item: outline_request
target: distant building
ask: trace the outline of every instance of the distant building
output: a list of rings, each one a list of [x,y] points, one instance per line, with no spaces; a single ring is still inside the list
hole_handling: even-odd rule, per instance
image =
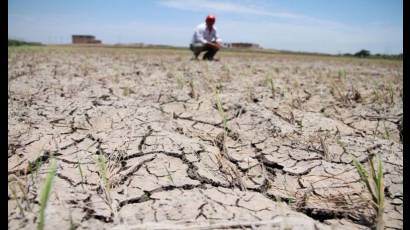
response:
[[[263,48],[258,45],[260,44],[252,43],[235,42],[233,43],[223,43],[223,46],[227,48],[243,48],[258,49]]]
[[[101,40],[97,40],[96,41],[95,36],[89,35],[72,35],[72,44],[100,44],[102,43]]]

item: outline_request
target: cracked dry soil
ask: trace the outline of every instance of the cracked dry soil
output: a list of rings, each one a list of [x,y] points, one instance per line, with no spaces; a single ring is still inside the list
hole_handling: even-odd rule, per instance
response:
[[[267,229],[369,229],[375,212],[371,206],[370,195],[352,164],[352,155],[367,166],[368,156],[379,153],[383,161],[385,184],[385,203],[384,220],[387,229],[401,229],[403,225],[403,148],[401,138],[403,114],[402,87],[402,62],[256,53],[220,53],[221,62],[189,61],[189,51],[166,50],[58,47],[13,48],[9,53],[8,76],[8,229],[34,229],[38,220],[40,193],[53,156],[57,161],[57,171],[46,210],[45,229],[219,229],[224,228]],[[106,173],[101,172],[98,158],[106,161]],[[223,111],[218,111],[217,99],[219,95]],[[226,134],[222,115],[227,119]]]

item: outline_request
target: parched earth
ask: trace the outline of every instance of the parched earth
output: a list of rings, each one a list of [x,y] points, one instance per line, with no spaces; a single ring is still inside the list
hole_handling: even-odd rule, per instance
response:
[[[35,229],[38,221],[41,192],[53,158],[58,164],[46,210],[45,229],[211,229],[234,228],[257,229],[367,229],[372,225],[375,213],[369,193],[352,163],[353,156],[368,167],[367,160],[379,155],[383,162],[385,193],[384,223],[387,229],[403,229],[403,154],[402,133],[403,107],[402,94],[403,88],[402,61],[389,61],[275,54],[228,52],[218,54],[220,60],[215,62],[191,61],[189,52],[176,50],[75,47],[42,47],[38,48],[16,48],[9,50],[8,81],[8,223],[9,229]]]

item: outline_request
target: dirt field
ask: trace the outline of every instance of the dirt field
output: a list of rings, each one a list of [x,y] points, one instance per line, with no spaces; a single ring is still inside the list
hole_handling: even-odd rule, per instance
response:
[[[367,229],[372,223],[375,211],[371,203],[371,196],[352,163],[353,156],[368,167],[367,159],[379,154],[383,161],[385,196],[384,220],[386,228],[402,229],[403,213],[403,145],[401,139],[403,108],[402,94],[403,88],[402,61],[390,61],[275,54],[218,53],[219,62],[190,61],[190,52],[176,50],[49,47],[35,48],[14,48],[9,50],[8,83],[8,174],[9,181],[8,220],[9,229],[35,229],[39,219],[40,197],[52,160],[56,159],[57,169],[45,212],[45,229],[210,229],[233,228],[258,229]]]

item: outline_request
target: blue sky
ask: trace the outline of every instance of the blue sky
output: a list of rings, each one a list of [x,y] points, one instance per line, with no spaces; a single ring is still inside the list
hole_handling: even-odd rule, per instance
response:
[[[70,43],[72,34],[92,34],[107,44],[124,43],[136,43],[163,44],[179,46],[188,46],[195,26],[203,21],[209,12],[217,16],[216,26],[221,38],[226,42],[251,42],[260,44],[264,48],[298,51],[333,53],[356,52],[361,49],[367,49],[374,53],[387,53],[391,54],[403,52],[403,0],[285,0],[281,1],[273,0],[82,0],[14,0],[8,2],[8,37],[47,43]]]

